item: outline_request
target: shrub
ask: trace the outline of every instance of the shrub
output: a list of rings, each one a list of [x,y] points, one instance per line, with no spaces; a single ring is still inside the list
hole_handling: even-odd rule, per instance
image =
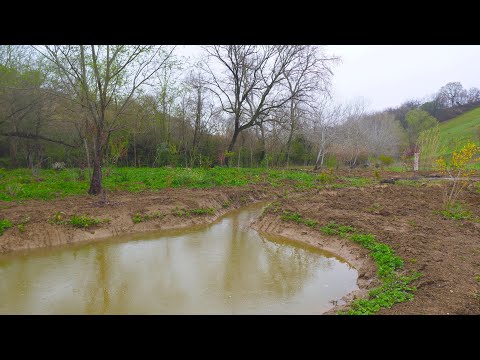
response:
[[[441,156],[437,161],[437,169],[443,174],[451,179],[451,181],[444,181],[444,187],[443,202],[445,210],[449,210],[456,202],[463,189],[469,184],[471,176],[475,173],[468,168],[471,163],[480,161],[480,147],[473,143],[469,142],[458,151],[454,151],[451,158],[448,160]]]

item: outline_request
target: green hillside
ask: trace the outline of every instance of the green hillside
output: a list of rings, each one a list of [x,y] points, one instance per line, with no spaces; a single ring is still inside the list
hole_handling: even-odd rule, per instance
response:
[[[440,145],[443,150],[442,152],[446,155],[451,154],[456,147],[464,145],[469,140],[474,142],[480,145],[480,107],[440,124]]]

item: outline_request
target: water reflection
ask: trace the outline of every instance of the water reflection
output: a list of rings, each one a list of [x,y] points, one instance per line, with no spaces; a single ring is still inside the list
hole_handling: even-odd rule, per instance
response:
[[[116,240],[67,248],[61,248],[29,252],[18,255],[0,257],[0,313],[67,314],[235,314],[258,313],[262,314],[311,313],[322,311],[330,306],[329,301],[338,298],[355,289],[357,272],[346,263],[330,254],[281,238],[258,233],[247,226],[251,219],[260,213],[262,206],[256,205],[230,214],[208,227],[179,231],[172,231],[128,241]]]

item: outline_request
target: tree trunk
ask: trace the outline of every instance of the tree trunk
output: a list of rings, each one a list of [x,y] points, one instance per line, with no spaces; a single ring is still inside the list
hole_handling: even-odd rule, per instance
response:
[[[237,128],[234,132],[232,139],[228,147],[228,152],[232,152],[238,136],[240,132]],[[226,164],[224,165],[228,167],[229,159],[229,157],[225,157],[224,163]]]
[[[260,154],[259,163],[261,164],[264,159],[266,155],[266,144],[265,133],[263,127],[263,125],[260,125],[261,137],[262,148]]]
[[[103,158],[102,147],[97,140],[94,144],[93,173],[91,179],[89,193],[91,195],[97,195],[101,194],[102,190],[102,162]],[[100,140],[102,138],[99,136]]]

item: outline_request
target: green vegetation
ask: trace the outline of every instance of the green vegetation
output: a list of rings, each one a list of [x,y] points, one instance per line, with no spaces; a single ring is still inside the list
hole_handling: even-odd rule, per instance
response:
[[[318,221],[310,219],[303,219],[303,217],[299,213],[286,210],[285,210],[282,215],[281,217],[283,221],[295,221],[293,222],[304,224],[312,228],[318,226]]]
[[[480,283],[480,275],[476,275],[478,276],[475,276],[475,280]]]
[[[452,154],[454,150],[462,144],[472,141],[479,145],[480,145],[480,107],[478,107],[446,122],[440,123],[440,147],[444,149],[444,155],[448,156]],[[475,166],[480,169],[480,163]]]
[[[199,168],[192,169],[178,168],[112,168],[104,169],[104,184],[108,191],[121,190],[135,192],[146,190],[158,190],[168,188],[211,188],[219,186],[243,186],[251,184],[268,184],[274,186],[294,186],[297,190],[328,187],[336,188],[354,186],[367,186],[373,182],[369,179],[356,177],[346,178],[337,178],[333,174],[286,170],[270,170],[251,168],[225,168],[217,167],[209,169]],[[0,200],[9,201],[28,199],[39,199],[48,200],[71,195],[84,195],[88,192],[89,182],[77,169],[53,170],[40,170],[37,176],[33,176],[31,171],[27,169],[5,170],[0,168]]]
[[[415,291],[415,287],[410,287],[409,284],[420,276],[419,272],[408,276],[401,276],[396,271],[403,268],[404,264],[403,260],[397,256],[395,256],[393,251],[388,245],[377,242],[374,235],[361,233],[351,226],[343,226],[335,223],[331,223],[319,229],[324,233],[330,235],[336,235],[354,241],[369,250],[378,268],[377,274],[382,282],[382,285],[369,291],[369,299],[360,299],[353,301],[350,308],[345,314],[354,315],[362,315],[373,314],[377,312],[382,308],[389,308],[397,303],[412,300],[413,296],[412,292]]]
[[[472,216],[471,212],[463,208],[462,204],[458,202],[457,202],[443,210],[437,211],[435,212],[442,215],[446,218],[452,219],[455,220],[467,220],[471,218]]]
[[[166,215],[159,212],[155,212],[151,214],[143,214],[135,213],[132,218],[132,220],[135,224],[155,219],[164,217]]]
[[[370,291],[368,299],[358,299],[352,302],[350,309],[346,312],[341,314],[356,315],[365,315],[377,313],[381,308],[389,308],[397,303],[408,301],[413,299],[413,293],[417,289],[408,285],[420,276],[420,273],[415,273],[408,276],[399,275],[398,271],[404,267],[404,261],[399,257],[394,255],[393,249],[387,245],[376,241],[375,235],[358,232],[354,227],[337,224],[333,222],[320,228],[316,220],[302,218],[301,214],[288,211],[284,211],[282,215],[282,221],[291,221],[304,224],[313,228],[317,228],[324,233],[328,235],[333,235],[348,239],[359,244],[369,250],[378,268],[377,274],[382,282],[382,285]],[[270,209],[278,209],[278,205],[273,205]]]
[[[12,227],[13,226],[12,222],[11,222],[7,219],[0,219],[0,235],[3,235],[4,231],[7,229]]]
[[[28,217],[24,217],[17,225],[17,227],[21,233],[25,232],[25,225],[30,221],[30,217],[26,216]]]
[[[433,127],[438,124],[437,119],[432,116],[426,111],[419,109],[412,109],[407,113],[405,118],[407,126],[406,128],[408,138],[410,145],[416,145],[421,132]]]
[[[75,215],[74,214],[68,222],[68,224],[74,227],[79,228],[87,228],[92,226],[97,225],[103,222],[107,222],[110,220],[103,220],[91,217],[84,215],[79,216]]]
[[[70,225],[76,228],[86,228],[97,225],[101,223],[107,223],[111,221],[108,219],[99,219],[85,215],[73,215],[69,220],[65,220],[65,212],[57,212],[47,221],[51,224],[62,225]]]
[[[192,215],[213,215],[214,213],[214,209],[212,208],[204,208],[184,209],[179,209],[177,208],[171,212],[173,215],[179,217],[189,217]]]
[[[382,154],[382,155],[379,156],[379,160],[381,164],[382,169],[387,166],[389,166],[393,164],[394,160],[394,158],[390,156],[387,156]]]

